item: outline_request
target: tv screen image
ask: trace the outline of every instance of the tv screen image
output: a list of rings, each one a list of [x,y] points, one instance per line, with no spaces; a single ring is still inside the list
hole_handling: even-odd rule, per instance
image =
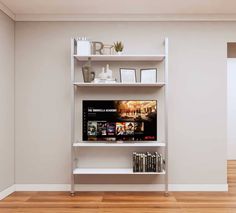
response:
[[[150,141],[157,140],[157,101],[153,100],[87,100],[83,100],[83,141],[109,141],[113,142],[118,141]]]

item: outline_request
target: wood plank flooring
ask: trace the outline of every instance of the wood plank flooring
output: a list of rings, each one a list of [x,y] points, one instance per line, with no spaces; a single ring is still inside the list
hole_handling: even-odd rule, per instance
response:
[[[6,198],[0,202],[0,213],[79,213],[236,213],[236,161],[228,161],[228,174],[229,192],[171,192],[169,197],[164,197],[163,193],[151,192],[84,192],[80,193],[74,197],[70,197],[67,192],[16,192]]]

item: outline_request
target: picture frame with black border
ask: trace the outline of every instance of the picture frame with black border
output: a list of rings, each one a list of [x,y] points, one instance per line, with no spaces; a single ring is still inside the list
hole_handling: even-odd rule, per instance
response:
[[[120,68],[120,77],[121,83],[136,83],[137,81],[136,73],[136,69],[132,68]]]
[[[140,82],[143,83],[156,83],[157,81],[157,69],[155,68],[147,68],[143,69],[140,69]]]

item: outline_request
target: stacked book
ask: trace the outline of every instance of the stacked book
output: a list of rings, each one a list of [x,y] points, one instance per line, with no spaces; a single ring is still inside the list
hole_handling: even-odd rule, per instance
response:
[[[164,170],[165,162],[163,158],[162,154],[156,153],[158,152],[152,153],[148,152],[144,153],[138,153],[134,152],[133,155],[133,172],[154,172],[163,172]]]

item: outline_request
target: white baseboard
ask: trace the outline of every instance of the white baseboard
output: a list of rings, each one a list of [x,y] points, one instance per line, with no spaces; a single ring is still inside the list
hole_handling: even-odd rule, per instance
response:
[[[76,191],[163,191],[164,189],[164,185],[162,184],[77,184],[75,187]],[[4,199],[6,197],[12,193],[16,191],[70,191],[70,184],[15,184],[0,192],[0,200]],[[169,184],[169,191],[228,191],[228,184]]]
[[[164,189],[164,185],[162,184],[77,184],[75,187],[76,191],[163,191]],[[228,191],[228,184],[169,184],[169,191]],[[15,184],[15,191],[70,191],[70,185],[68,184]]]
[[[228,191],[228,184],[169,184],[169,191],[197,191],[201,192],[202,191]]]
[[[15,191],[70,191],[70,185],[68,184],[15,184]]]
[[[15,188],[13,184],[12,186],[11,186],[0,192],[0,200],[4,199],[6,197],[11,194],[15,191]]]

